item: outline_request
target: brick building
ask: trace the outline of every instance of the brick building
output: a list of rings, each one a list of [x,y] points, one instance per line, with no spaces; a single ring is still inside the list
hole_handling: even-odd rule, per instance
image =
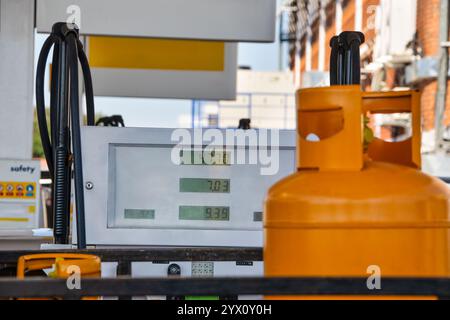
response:
[[[419,0],[418,5],[417,26],[419,42],[423,53],[422,54],[423,58],[436,60],[438,56],[440,47],[439,32],[440,10],[440,0]],[[422,101],[423,123],[425,131],[434,128],[434,109],[437,87],[437,82],[435,77],[424,77],[417,85],[422,91]],[[446,126],[450,126],[450,97],[448,94],[447,99],[447,105],[444,122]]]
[[[329,58],[330,54],[329,39],[334,35],[347,30],[356,30],[364,32],[366,36],[366,43],[361,47],[363,89],[368,90],[399,90],[407,88],[418,88],[422,90],[422,111],[425,146],[434,144],[434,114],[437,89],[438,57],[440,46],[439,32],[440,10],[440,0],[290,0],[289,4],[292,9],[290,31],[292,35],[290,45],[290,68],[295,71],[297,86],[302,87],[321,86],[329,83]],[[450,127],[450,89],[449,91],[444,121],[446,128],[445,136],[449,139]]]

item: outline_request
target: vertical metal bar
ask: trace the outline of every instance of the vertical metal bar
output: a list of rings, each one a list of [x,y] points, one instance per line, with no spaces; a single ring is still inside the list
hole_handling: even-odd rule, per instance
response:
[[[282,40],[283,36],[284,18],[284,14],[283,10],[280,14],[279,19],[279,61],[279,71],[282,71],[283,69],[283,42]]]
[[[196,104],[195,100],[190,100],[192,101],[191,104],[191,128],[194,129],[195,127],[195,112]]]
[[[359,31],[362,32],[363,30],[363,0],[355,0],[355,31]]]
[[[122,260],[118,262],[117,271],[117,276],[122,276],[131,277],[132,275],[132,265],[131,261],[126,260]],[[118,299],[121,300],[132,300],[132,297],[130,296],[119,296]]]
[[[435,151],[439,150],[441,147],[444,129],[443,125],[443,121],[446,105],[446,99],[448,87],[447,80],[448,82],[448,69],[449,61],[448,48],[440,46],[439,72],[435,108]],[[449,0],[440,0],[440,42],[448,42],[449,32]]]
[[[61,41],[59,48],[59,59],[57,97],[57,101],[56,108],[58,123],[56,127],[57,132],[56,135],[57,141],[53,142],[55,149],[55,155],[54,164],[55,168],[54,187],[54,203],[53,207],[54,215],[54,222],[55,244],[68,244],[69,231],[67,227],[69,216],[69,212],[67,212],[67,203],[70,202],[70,194],[66,194],[68,190],[67,185],[71,180],[67,181],[67,172],[71,170],[69,165],[68,156],[69,135],[68,100],[68,81],[69,71],[67,52],[67,46],[65,41]]]
[[[198,103],[199,108],[198,106],[197,119],[197,125],[200,129],[202,126],[202,116],[203,116],[201,112],[202,109],[203,111],[203,105],[199,102],[198,101],[199,105]]]
[[[73,157],[74,163],[75,196],[77,224],[77,241],[78,249],[86,249],[85,211],[84,200],[84,186],[82,160],[81,133],[80,109],[78,77],[79,73],[77,42],[77,37],[74,33],[70,33],[66,39],[67,39],[70,56],[70,102],[72,129]]]
[[[289,96],[288,94],[284,94],[285,103],[284,104],[284,129],[287,129],[288,123],[287,116],[288,118],[288,100]]]
[[[319,71],[323,72],[324,70],[325,72],[325,60],[326,48],[326,21],[327,17],[325,9],[326,4],[324,0],[320,0],[319,20],[320,18],[319,27]]]
[[[340,34],[342,32],[343,22],[343,1],[341,0],[335,0],[336,13],[335,18],[336,22],[335,26],[336,30],[336,34]]]
[[[301,88],[302,82],[302,74],[301,65],[302,61],[301,54],[302,46],[300,34],[301,24],[300,14],[301,12],[300,3],[297,1],[295,4],[295,10],[294,14],[295,20],[295,39],[296,37],[294,50],[295,56],[295,85],[296,89]]]
[[[312,69],[312,24],[313,22],[311,18],[312,18],[311,9],[309,2],[308,2],[306,7],[307,9],[307,20],[306,41],[306,45],[305,54],[306,62],[305,66],[306,72],[310,72]]]
[[[248,95],[249,100],[248,109],[248,118],[251,119],[252,119],[252,117],[253,111],[252,113],[253,105],[253,94],[251,93],[249,94]]]

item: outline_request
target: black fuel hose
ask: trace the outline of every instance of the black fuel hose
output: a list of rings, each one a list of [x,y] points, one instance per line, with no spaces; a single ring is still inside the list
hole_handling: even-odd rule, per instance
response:
[[[343,65],[344,57],[344,50],[339,36],[334,36],[330,41],[331,52],[330,59],[330,85],[344,85],[344,69]]]
[[[360,51],[360,47],[365,41],[365,37],[363,33],[359,32],[343,32],[340,36],[341,40],[344,44],[345,48],[345,85],[359,85],[361,82],[361,72]]]
[[[42,48],[39,56],[37,68],[36,83],[36,103],[38,124],[43,148],[45,156],[49,170],[52,180],[54,176],[54,169],[53,150],[51,141],[49,135],[49,131],[47,123],[47,119],[45,107],[45,95],[44,91],[45,75],[46,65],[48,56],[51,49],[54,44],[58,41],[57,37],[50,35],[46,40]],[[52,125],[52,136],[54,133],[54,129]]]
[[[53,47],[53,54],[51,74],[51,81],[50,86],[51,84],[50,93],[51,94],[50,101],[50,133],[52,144],[56,139],[56,133],[57,115],[56,111],[57,106],[58,92],[57,88],[59,67],[59,53],[60,41],[56,41]]]
[[[37,66],[36,87],[36,103],[38,123],[44,152],[47,163],[49,169],[50,177],[53,178],[54,170],[54,163],[52,142],[56,141],[55,133],[56,135],[57,114],[55,107],[57,96],[56,84],[58,83],[58,72],[59,64],[58,60],[59,50],[59,43],[60,39],[52,34],[45,41],[40,53]],[[77,38],[77,48],[78,56],[82,70],[85,87],[87,122],[87,126],[95,126],[95,111],[93,86],[91,73],[87,58],[82,45],[81,41]],[[51,78],[50,121],[50,136],[47,122],[47,117],[45,107],[45,73],[48,56],[53,45],[53,54]]]
[[[365,37],[362,32],[344,31],[339,35],[332,38],[330,42],[331,51],[330,62],[330,85],[357,85],[361,83],[361,78],[360,47],[365,41]]]

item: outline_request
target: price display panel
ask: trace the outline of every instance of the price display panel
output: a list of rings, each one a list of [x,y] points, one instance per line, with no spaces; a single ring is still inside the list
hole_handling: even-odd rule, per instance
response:
[[[246,152],[257,150],[259,146],[233,146],[221,145],[214,148],[183,146],[178,151],[174,151],[175,144],[170,140],[172,129],[92,128],[83,128],[84,166],[84,182],[91,182],[93,188],[85,191],[87,236],[89,244],[225,246],[262,246],[262,235],[263,205],[268,189],[280,180],[295,171],[295,132],[287,132],[280,135],[280,139],[290,141],[279,146],[279,170],[273,175],[263,175],[261,169],[264,165],[250,163],[238,164],[235,158],[239,150]]]

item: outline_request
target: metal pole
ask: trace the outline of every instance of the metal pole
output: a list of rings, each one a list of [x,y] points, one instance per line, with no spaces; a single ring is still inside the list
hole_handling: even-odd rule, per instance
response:
[[[438,151],[441,147],[443,136],[443,121],[446,105],[446,99],[448,87],[447,80],[448,82],[448,67],[449,61],[448,48],[441,46],[440,47],[439,72],[437,90],[435,108],[435,151]],[[449,0],[440,0],[440,43],[449,41]]]
[[[338,34],[342,33],[343,23],[343,0],[336,0],[335,4],[336,8],[335,23],[336,21],[336,34]]]
[[[279,71],[282,71],[283,69],[283,43],[282,39],[283,35],[284,17],[284,13],[283,10],[280,14],[279,19],[279,52],[278,56],[279,60],[278,62],[279,66]]]
[[[325,65],[326,43],[326,21],[327,17],[326,12],[325,2],[326,1],[322,0],[318,3],[320,4],[319,15],[319,71],[324,72],[325,70]]]
[[[67,47],[65,41],[60,39],[58,64],[57,99],[56,111],[57,115],[56,136],[57,141],[52,142],[55,148],[54,161],[55,172],[54,177],[53,203],[54,221],[54,235],[56,244],[67,244],[69,236],[69,215],[68,211],[70,207],[70,176],[69,147],[70,143],[69,122],[68,114],[69,110],[68,99],[68,77],[69,69],[68,64]],[[55,34],[60,34],[56,26],[54,29]]]
[[[312,69],[312,35],[313,37],[312,30],[312,15],[311,11],[312,11],[310,0],[306,4],[307,16],[307,20],[306,41],[306,49],[305,54],[306,62],[305,66],[306,66],[305,71],[309,73]]]

